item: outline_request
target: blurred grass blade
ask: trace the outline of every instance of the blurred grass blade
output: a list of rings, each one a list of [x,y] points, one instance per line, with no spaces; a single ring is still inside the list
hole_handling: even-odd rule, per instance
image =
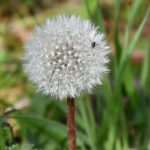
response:
[[[0,126],[0,150],[7,150],[5,145],[5,141],[3,140],[5,140],[3,136],[3,130],[1,126],[1,123]]]
[[[28,113],[27,114],[23,115],[25,114],[19,114],[19,115],[17,114],[13,116],[7,116],[10,118],[17,118],[19,120],[24,120],[22,121],[27,122],[34,126],[38,127],[43,130],[41,131],[44,132],[49,135],[58,142],[60,142],[64,140],[65,139],[67,139],[67,130],[66,125],[63,124],[55,121],[53,120],[51,120],[45,119],[39,116],[37,117],[35,117],[35,115]],[[87,139],[86,138],[81,132],[77,132],[77,135],[80,140],[84,141],[84,143],[87,143]]]
[[[103,88],[104,86],[103,90],[104,89],[103,91],[105,96],[107,100],[111,100],[112,99],[112,95],[113,95],[111,86],[108,75],[106,78],[104,78]]]
[[[126,52],[127,47],[128,49],[129,40],[130,32],[133,25],[136,19],[136,16],[139,10],[140,6],[143,2],[144,1],[139,0],[135,0],[137,1],[134,1],[132,5],[128,7],[128,9],[127,13],[128,11],[127,15],[128,13],[127,20],[127,25],[125,31],[125,33],[124,44],[122,53],[121,58],[123,58]]]
[[[136,105],[138,98],[138,93],[136,92],[137,88],[136,89],[135,79],[133,73],[134,73],[130,66],[128,65],[125,71],[123,81],[126,92],[126,96],[127,94],[129,98],[130,96],[131,101],[131,105],[134,106]]]
[[[95,22],[96,26],[97,26],[101,27],[99,29],[100,32],[105,32],[104,23],[103,19],[102,12],[100,4],[98,0],[85,0],[86,7],[89,15],[90,19]]]
[[[94,116],[94,112],[93,112],[91,100],[89,96],[86,96],[86,98],[87,104],[86,102],[88,113],[87,111],[89,118],[89,120],[91,124],[91,129],[94,130],[96,129],[96,124]]]
[[[85,97],[81,99],[79,99],[80,102],[79,109],[81,113],[84,126],[85,132],[86,132],[88,137],[89,145],[90,146],[92,150],[96,150],[96,145],[95,142],[96,144],[95,139],[93,133],[94,128],[93,130],[91,127],[91,125],[89,121],[89,117],[86,110],[86,104],[85,106],[87,99]]]
[[[150,73],[150,44],[149,42],[147,48],[146,46],[147,49],[146,58],[145,58],[142,70],[141,78],[141,82],[143,87],[148,87],[145,85],[149,85],[150,83],[149,77]]]
[[[108,138],[105,144],[104,145],[104,150],[114,150],[114,144],[117,137],[116,133],[115,135],[116,129],[115,131],[113,124],[112,126],[108,126],[110,127],[108,135]]]
[[[116,52],[116,59],[114,60],[116,65],[119,63],[121,55],[122,48],[119,40],[119,17],[121,6],[121,0],[116,0],[116,8],[115,21],[115,25],[114,40]]]
[[[117,147],[114,149],[119,150],[123,149],[122,148],[121,144],[121,140],[118,138],[117,138],[115,147]]]
[[[140,7],[143,2],[144,1],[138,0],[134,0],[131,8],[131,11],[129,15],[128,25],[129,31],[131,29],[135,21],[136,17],[136,16],[138,13]]]
[[[24,115],[22,114],[17,114],[13,116],[8,116],[11,118],[18,118],[16,119],[21,120],[27,122],[31,124],[39,127],[42,128],[42,132],[48,133],[51,136],[56,140],[59,141],[65,140],[63,139],[67,138],[67,131],[66,126],[58,122],[51,120],[45,119],[41,117],[37,116],[38,117],[34,117],[36,116],[30,113],[28,113]]]
[[[127,47],[127,52],[125,54],[127,55],[123,58],[122,59],[122,64],[120,65],[125,66],[123,64],[125,60],[126,62],[130,59],[129,58],[131,55],[138,41],[143,30],[145,24],[150,14],[150,7],[149,7],[142,22],[141,23],[133,39],[129,45],[128,49]]]
[[[132,54],[135,47],[138,41],[143,30],[145,24],[150,14],[150,7],[149,7],[142,22],[141,23],[136,33],[135,32],[135,37],[134,35],[133,39],[129,45],[126,52],[125,51],[125,55],[122,56],[124,57],[122,57],[118,72],[117,80],[116,80],[118,84],[120,83],[124,74],[124,72],[128,63],[129,59]]]
[[[93,17],[94,12],[97,7],[97,0],[91,0],[93,1],[89,0],[85,0],[86,7],[90,18],[92,19]]]
[[[98,0],[94,0],[98,3],[97,4],[95,15],[96,20],[95,21],[96,25],[100,27],[99,30],[99,31],[104,33],[105,31],[104,21],[102,13],[101,5],[99,1]]]

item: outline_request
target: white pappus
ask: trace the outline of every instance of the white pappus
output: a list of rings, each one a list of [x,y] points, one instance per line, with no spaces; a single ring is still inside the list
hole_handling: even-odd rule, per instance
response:
[[[76,16],[59,15],[59,16],[51,19],[47,21],[44,25],[40,27],[36,27],[35,31],[26,43],[25,46],[26,51],[23,58],[24,62],[24,68],[25,72],[29,75],[29,79],[37,85],[37,89],[47,95],[50,95],[58,98],[61,100],[68,97],[72,97],[79,96],[82,91],[86,91],[90,92],[94,85],[98,84],[102,84],[102,79],[104,74],[108,72],[107,65],[106,65],[109,61],[108,56],[109,48],[106,42],[102,33],[99,33],[97,28],[88,20],[83,20]]]

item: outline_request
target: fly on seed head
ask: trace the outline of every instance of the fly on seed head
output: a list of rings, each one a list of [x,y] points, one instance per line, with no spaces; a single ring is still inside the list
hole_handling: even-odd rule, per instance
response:
[[[92,49],[93,48],[96,46],[96,42],[92,42],[91,45]]]
[[[101,45],[100,44],[96,44],[96,42],[91,42],[91,47],[94,48],[97,46]]]

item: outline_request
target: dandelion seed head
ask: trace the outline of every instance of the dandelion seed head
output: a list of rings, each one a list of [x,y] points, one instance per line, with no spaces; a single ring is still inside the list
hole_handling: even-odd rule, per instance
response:
[[[102,33],[99,33],[96,27],[88,20],[83,20],[76,16],[71,16],[61,15],[57,17],[47,21],[44,25],[40,27],[36,27],[34,32],[25,45],[26,52],[23,59],[25,60],[24,69],[28,74],[30,80],[34,82],[37,86],[38,91],[41,91],[45,94],[49,95],[62,99],[69,97],[74,97],[80,95],[81,91],[86,91],[90,92],[95,84],[102,84],[102,79],[104,74],[108,72],[107,65],[108,61],[109,61],[108,57],[109,49]],[[95,42],[94,47],[91,43]]]

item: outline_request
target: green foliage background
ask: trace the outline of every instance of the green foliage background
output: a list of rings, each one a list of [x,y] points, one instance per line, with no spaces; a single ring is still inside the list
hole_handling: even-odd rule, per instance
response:
[[[76,116],[77,140],[78,150],[129,150],[133,149],[138,150],[150,150],[150,80],[149,76],[150,72],[150,32],[149,28],[150,22],[150,4],[148,0],[133,0],[123,1],[119,0],[104,2],[106,1],[90,0],[81,1],[74,5],[73,1],[54,1],[32,1],[19,0],[14,3],[10,1],[1,1],[0,10],[1,21],[0,22],[0,115],[0,150],[28,150],[32,149],[53,150],[67,150],[66,109],[66,101],[61,102],[53,100],[49,97],[35,92],[35,88],[31,83],[27,82],[27,77],[22,71],[22,66],[21,58],[23,51],[23,44],[25,41],[27,33],[32,31],[35,24],[41,24],[47,17],[51,17],[61,13],[77,14],[84,18],[89,18],[95,25],[100,27],[99,30],[106,33],[106,38],[112,51],[110,55],[111,62],[109,67],[110,71],[109,75],[105,77],[102,87],[96,86],[91,95],[85,94],[76,98]],[[29,103],[27,107],[21,104],[21,109],[16,109],[16,103],[27,101]],[[4,122],[9,122],[10,126],[5,126]],[[14,133],[12,135],[12,129]]]

